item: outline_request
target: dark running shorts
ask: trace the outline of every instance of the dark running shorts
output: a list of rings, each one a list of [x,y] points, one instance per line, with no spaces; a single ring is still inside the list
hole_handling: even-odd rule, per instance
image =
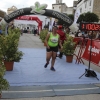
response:
[[[58,46],[54,47],[50,47],[50,49],[46,48],[46,51],[49,52],[58,52]]]

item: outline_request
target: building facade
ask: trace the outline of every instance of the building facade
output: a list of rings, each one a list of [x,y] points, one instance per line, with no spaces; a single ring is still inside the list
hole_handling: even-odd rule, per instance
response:
[[[93,8],[93,12],[99,16],[99,20],[100,18],[100,0],[94,0]]]
[[[54,4],[52,4],[52,9],[54,10],[62,13],[67,11],[67,7],[65,3],[62,3],[62,0],[56,0],[56,3]]]
[[[13,6],[7,9],[7,14],[9,14],[17,10],[17,7]]]
[[[93,4],[94,0],[79,0],[77,4],[77,8],[76,9],[80,11],[80,14],[88,12],[93,12]]]
[[[0,10],[0,19],[4,18],[4,17],[6,14],[7,13],[2,10]]]
[[[74,15],[77,7],[77,5],[78,1],[73,1],[73,13]]]
[[[90,12],[92,12],[98,15],[100,20],[100,0],[78,0],[78,1],[77,5],[76,10],[79,11],[80,14]]]
[[[73,7],[68,7],[64,2],[63,4],[62,0],[56,0],[56,3],[54,4],[52,4],[52,10],[54,10],[62,13],[73,14]]]

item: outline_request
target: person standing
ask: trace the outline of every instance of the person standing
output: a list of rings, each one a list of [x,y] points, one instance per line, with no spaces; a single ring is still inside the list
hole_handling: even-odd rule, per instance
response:
[[[66,36],[62,29],[63,29],[62,26],[59,26],[57,32],[58,35],[59,33],[61,43],[63,46],[64,41],[66,38]],[[63,54],[64,53],[60,50],[60,52],[58,56],[60,58],[62,58]],[[60,48],[61,49],[59,45],[58,44],[59,50]]]
[[[34,35],[35,37],[37,33],[37,29],[35,29],[34,31]]]
[[[34,34],[34,28],[32,28],[32,34]]]
[[[21,34],[22,36],[23,34],[23,29],[20,30]]]
[[[0,24],[0,35],[2,35],[2,31],[1,26]]]
[[[50,70],[55,71],[55,70],[54,66],[56,57],[58,50],[58,43],[62,49],[62,45],[60,41],[60,37],[57,33],[56,30],[57,32],[57,28],[55,25],[52,30],[52,32],[48,33],[45,40],[46,46],[46,52],[47,50],[46,57],[46,65],[45,63],[44,68],[47,68],[48,65],[51,58],[52,58],[51,62],[51,66]]]

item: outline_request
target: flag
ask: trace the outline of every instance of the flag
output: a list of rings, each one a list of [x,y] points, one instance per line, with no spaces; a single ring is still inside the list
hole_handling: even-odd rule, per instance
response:
[[[77,23],[77,21],[80,15],[80,11],[78,10],[75,11],[74,19],[74,23]]]
[[[54,24],[55,18],[50,18],[49,27],[49,31],[52,31],[52,27],[53,27],[55,23]]]

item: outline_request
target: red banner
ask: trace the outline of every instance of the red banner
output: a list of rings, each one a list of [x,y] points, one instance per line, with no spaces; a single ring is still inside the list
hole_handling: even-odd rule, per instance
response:
[[[84,38],[81,37],[74,37],[74,41],[73,39],[74,42],[78,42]]]
[[[100,64],[100,41],[98,40],[92,40],[92,47],[90,45],[91,40],[88,40],[88,42],[85,50],[83,56],[82,54],[82,58],[83,58],[89,61],[90,53],[90,48],[93,48],[91,50],[91,62],[99,66],[100,66],[99,62]]]

